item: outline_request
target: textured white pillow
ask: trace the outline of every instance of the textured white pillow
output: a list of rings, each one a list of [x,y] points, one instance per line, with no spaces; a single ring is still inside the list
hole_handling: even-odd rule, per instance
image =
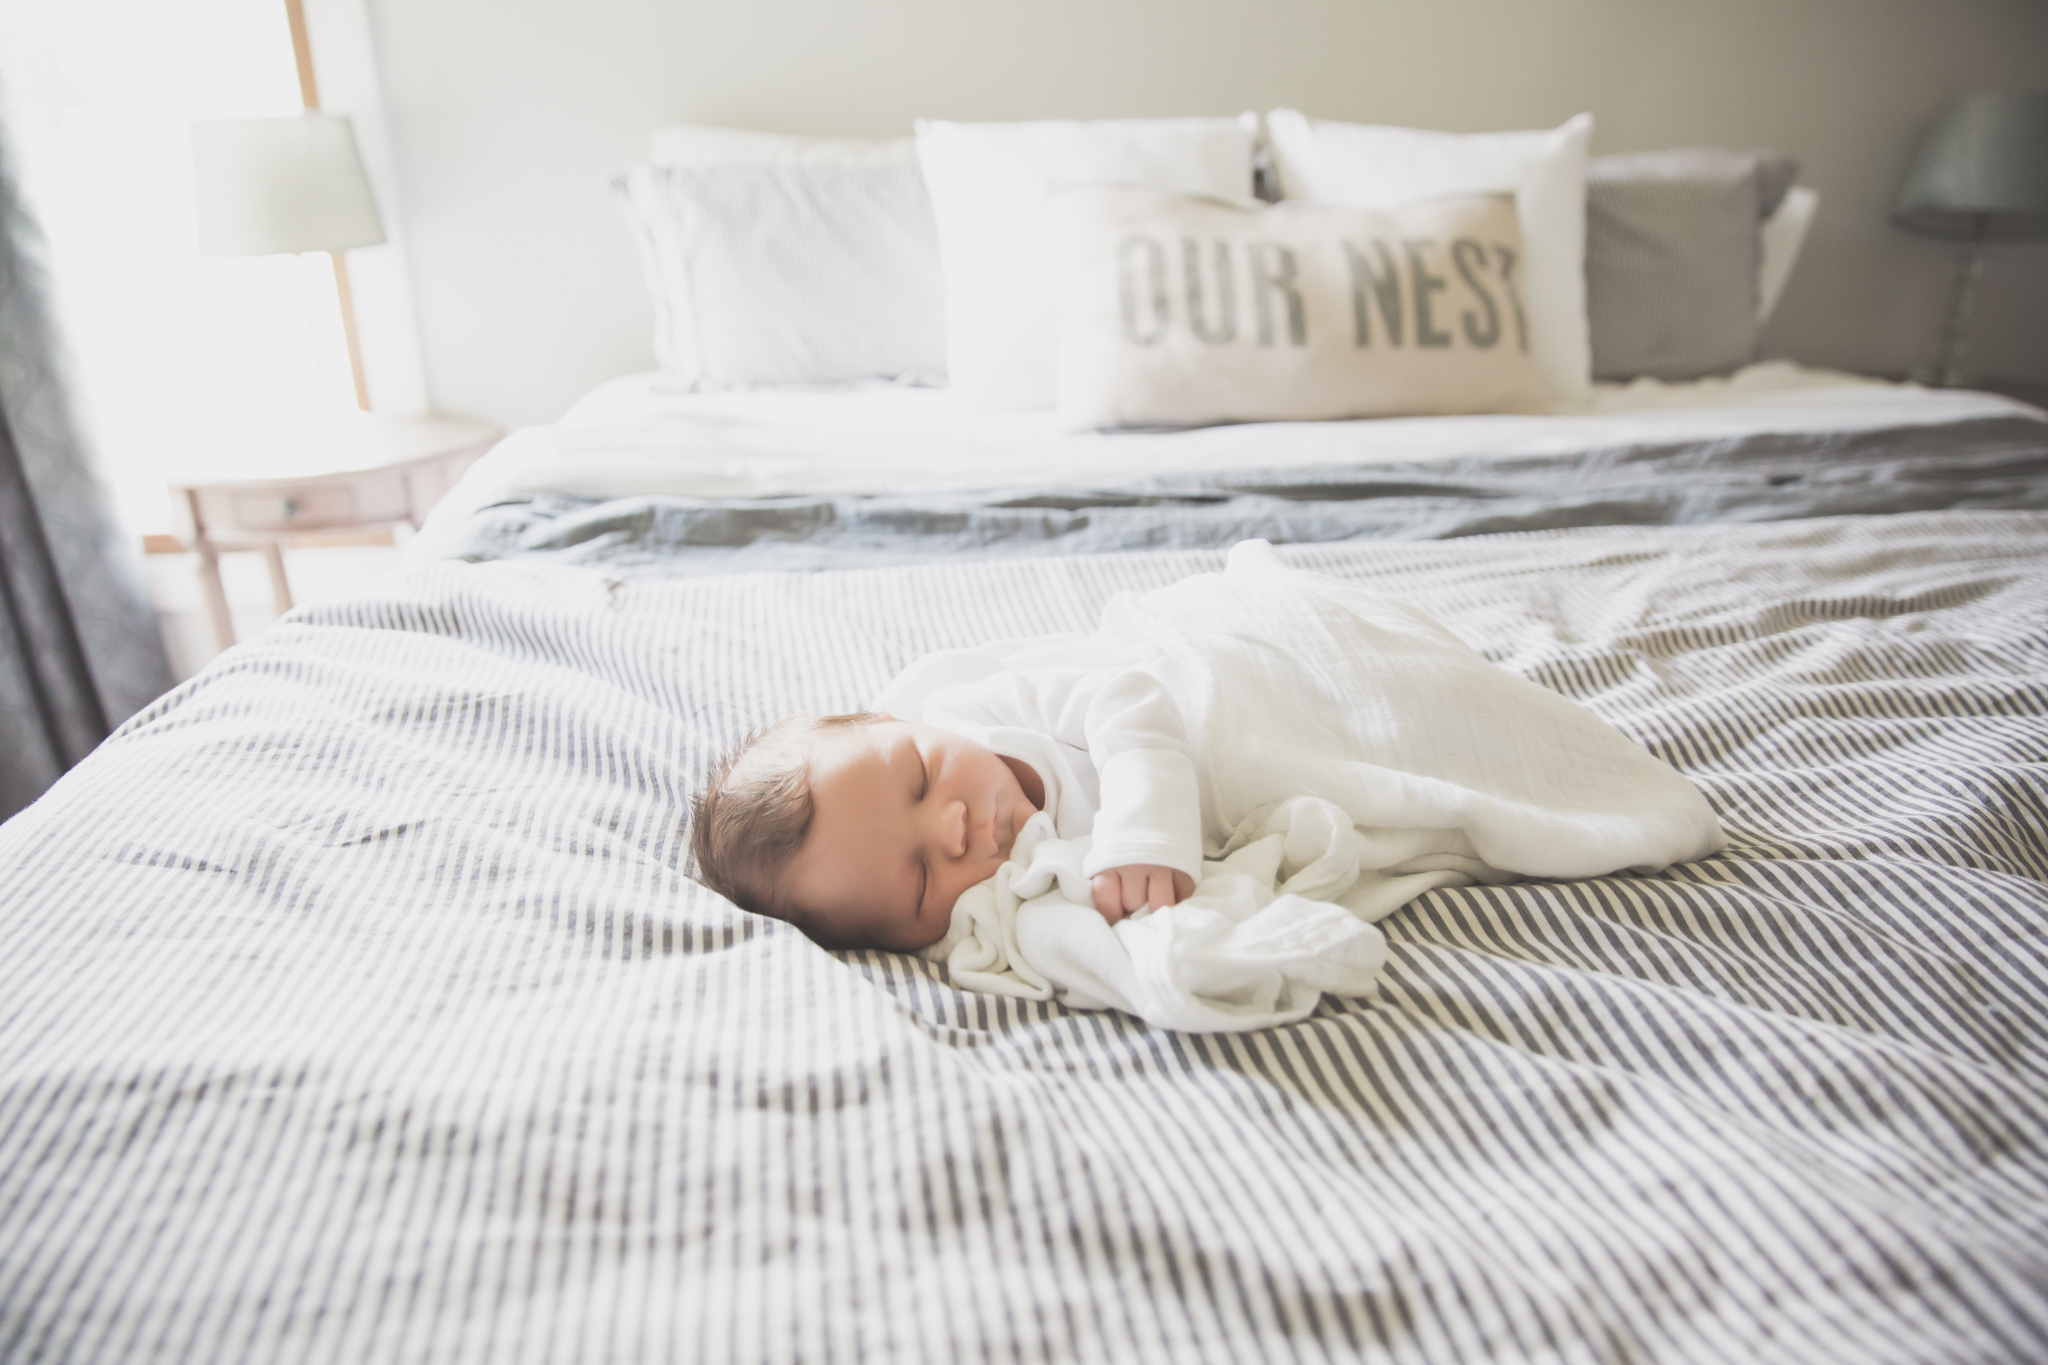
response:
[[[1434,195],[1479,191],[1514,191],[1527,255],[1523,286],[1538,364],[1553,399],[1574,403],[1591,393],[1591,354],[1584,281],[1586,163],[1593,129],[1592,115],[1583,113],[1551,131],[1468,134],[1312,120],[1292,109],[1277,109],[1267,115],[1268,133],[1284,197],[1378,209]]]
[[[656,314],[656,351],[663,368],[689,387],[702,390],[843,383],[876,380],[932,384],[945,382],[944,283],[928,199],[915,163],[890,164],[778,164],[639,167],[614,180],[614,194],[635,236]]]
[[[1252,190],[1253,126],[1241,119],[1182,118],[1178,119],[980,124],[918,121],[918,155],[935,214],[947,289],[948,367],[952,384],[983,412],[1052,407],[1057,323],[1054,282],[1044,242],[1046,193],[1054,182],[1122,182],[1197,193],[1245,196]]]
[[[1512,195],[1458,195],[1380,211],[1298,202],[1268,206],[1131,187],[1085,186],[1055,193],[1049,214],[1060,295],[1058,406],[1063,421],[1081,427],[1549,410],[1512,271],[1523,247]]]

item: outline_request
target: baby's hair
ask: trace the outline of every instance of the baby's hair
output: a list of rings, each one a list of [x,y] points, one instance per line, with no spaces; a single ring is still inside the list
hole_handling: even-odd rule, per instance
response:
[[[694,801],[689,840],[699,880],[745,909],[785,920],[825,946],[835,946],[782,891],[782,875],[803,842],[814,816],[808,765],[814,738],[892,719],[879,711],[827,716],[793,716],[753,733],[721,760]]]

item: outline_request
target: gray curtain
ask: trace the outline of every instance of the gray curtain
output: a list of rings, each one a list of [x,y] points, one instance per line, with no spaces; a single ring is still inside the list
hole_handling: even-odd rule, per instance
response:
[[[120,530],[79,438],[62,380],[58,337],[50,315],[41,237],[21,200],[4,136],[0,129],[0,619],[0,820],[18,812],[88,752],[117,724],[172,685],[171,669],[142,581],[139,546]]]

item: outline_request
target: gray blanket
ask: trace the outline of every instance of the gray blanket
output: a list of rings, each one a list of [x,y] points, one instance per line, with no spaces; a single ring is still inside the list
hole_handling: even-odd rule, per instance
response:
[[[525,555],[679,574],[757,569],[807,569],[1154,548],[1210,549],[1257,537],[1279,544],[1439,538],[1593,525],[1687,525],[1952,508],[2048,508],[2048,423],[2017,416],[1847,432],[1779,433],[1716,441],[1622,446],[1562,454],[1454,459],[1189,475],[1166,472],[1116,488],[1065,489],[994,487],[970,493],[735,500],[646,495],[602,501],[548,495],[487,508],[435,545],[436,552],[474,561]]]

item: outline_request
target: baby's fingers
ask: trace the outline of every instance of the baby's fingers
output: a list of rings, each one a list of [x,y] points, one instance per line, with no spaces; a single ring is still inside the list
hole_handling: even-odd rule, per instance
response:
[[[1193,893],[1193,880],[1188,874],[1157,865],[1132,865],[1095,874],[1091,879],[1091,892],[1095,907],[1110,924],[1171,906]]]
[[[1124,916],[1122,880],[1116,871],[1097,873],[1091,879],[1092,896],[1095,907],[1108,923],[1114,925]]]

